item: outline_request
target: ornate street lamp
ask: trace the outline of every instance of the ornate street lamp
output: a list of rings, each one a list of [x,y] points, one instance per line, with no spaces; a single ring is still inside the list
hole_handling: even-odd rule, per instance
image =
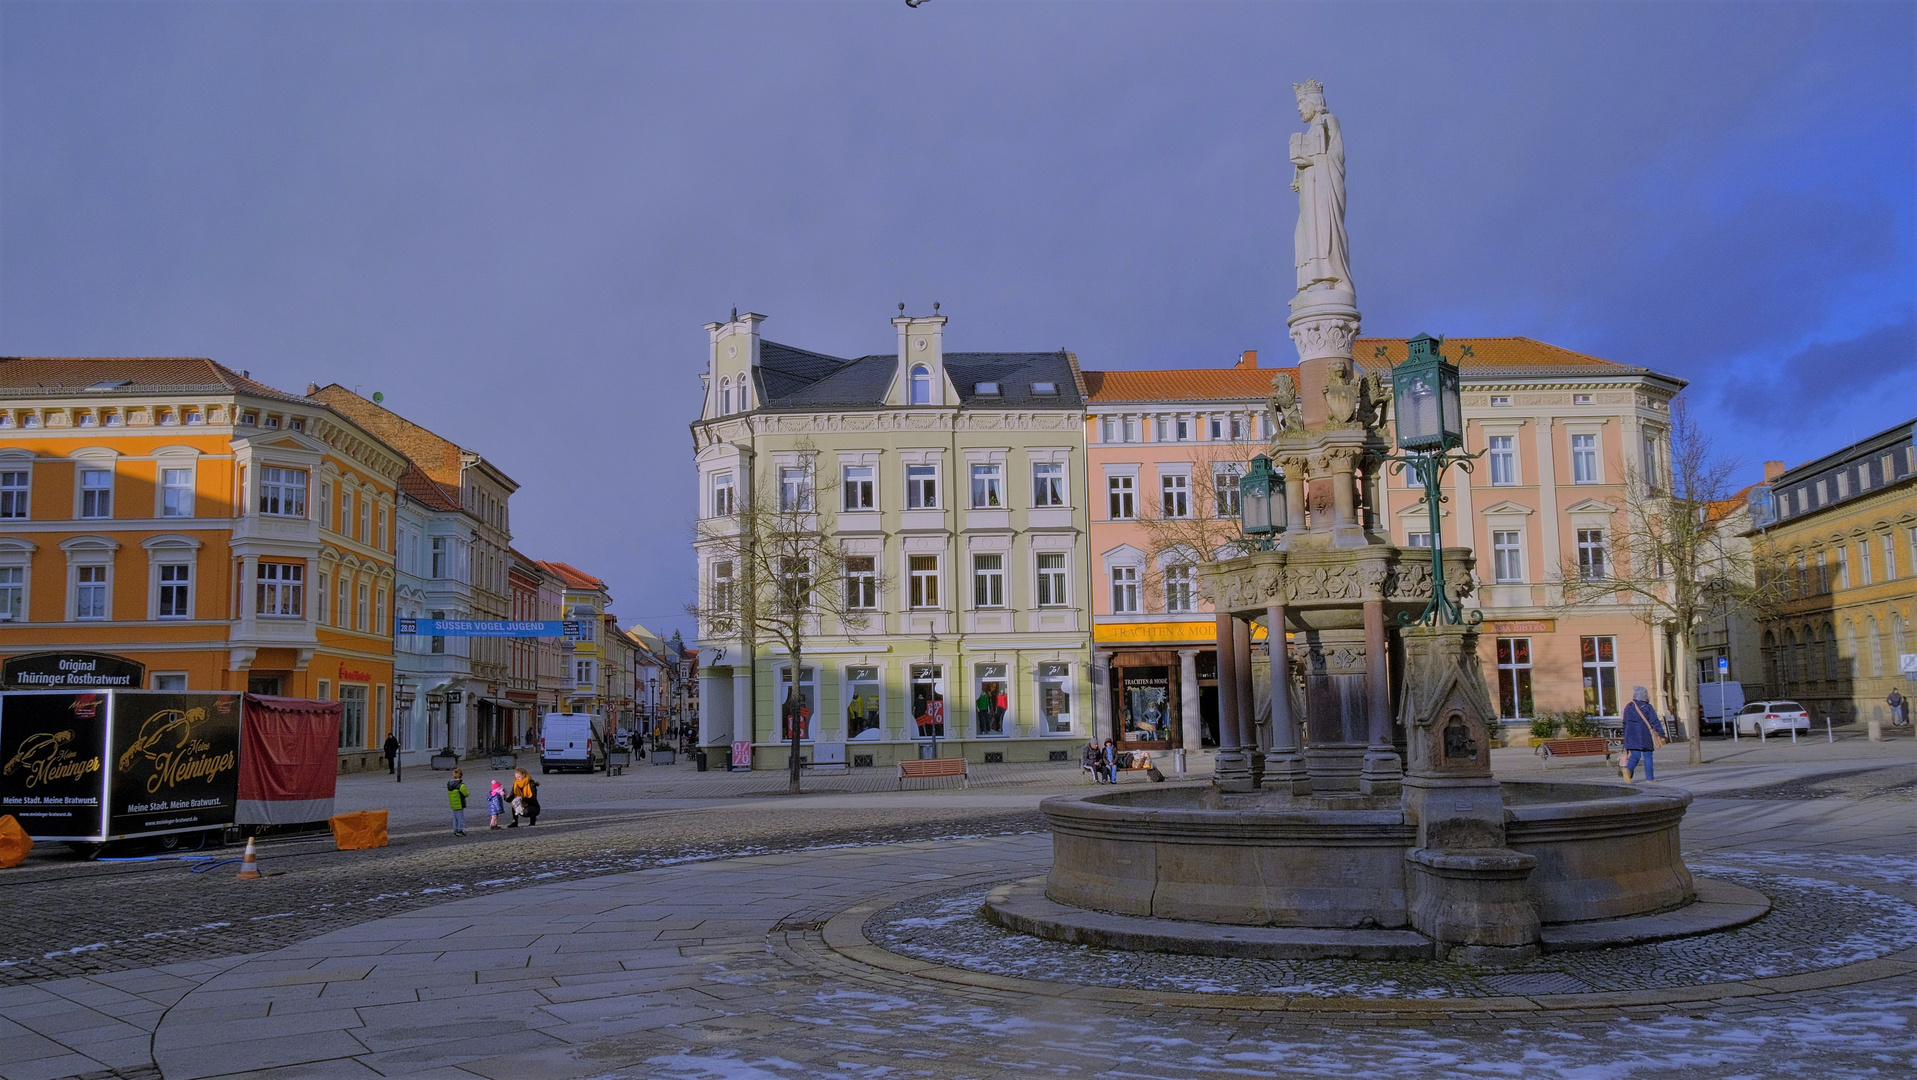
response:
[[[1252,461],[1250,469],[1239,482],[1241,530],[1247,546],[1257,550],[1272,550],[1278,535],[1283,533],[1288,526],[1285,482],[1282,474],[1273,469],[1270,457],[1258,454]]]
[[[1458,451],[1464,442],[1459,389],[1459,370],[1439,352],[1443,339],[1421,334],[1408,342],[1408,358],[1392,370],[1397,448],[1406,453],[1386,456],[1398,473],[1409,470],[1423,488],[1430,529],[1432,595],[1421,614],[1414,619],[1408,612],[1400,615],[1400,623],[1419,622],[1431,626],[1441,620],[1454,626],[1464,621],[1462,609],[1446,593],[1442,556],[1441,505],[1447,500],[1442,491],[1442,473],[1453,463],[1470,472],[1472,460],[1483,455]],[[1482,621],[1482,609],[1473,609],[1472,622]]]

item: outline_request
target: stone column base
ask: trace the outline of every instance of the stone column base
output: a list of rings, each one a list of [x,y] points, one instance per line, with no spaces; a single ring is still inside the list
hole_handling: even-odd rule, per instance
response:
[[[1373,749],[1366,754],[1359,783],[1359,791],[1364,795],[1390,797],[1399,795],[1402,789],[1403,771],[1402,761],[1394,751]]]
[[[1459,963],[1494,965],[1523,961],[1539,954],[1540,919],[1526,894],[1526,880],[1538,861],[1535,856],[1503,848],[1447,850],[1416,848],[1405,855],[1410,864],[1408,912],[1413,927],[1434,940],[1445,957]]]
[[[1221,790],[1229,792],[1252,792],[1257,786],[1251,754],[1244,747],[1220,749],[1214,762],[1214,785]]]
[[[1265,758],[1263,774],[1260,781],[1260,789],[1295,796],[1308,796],[1313,793],[1305,759],[1301,753],[1275,753]]]

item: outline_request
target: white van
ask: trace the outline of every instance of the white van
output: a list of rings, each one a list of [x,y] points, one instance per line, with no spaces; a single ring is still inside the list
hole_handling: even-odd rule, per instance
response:
[[[549,774],[556,769],[573,769],[593,772],[603,765],[605,750],[594,715],[581,713],[548,713],[542,719],[540,750],[542,772]]]
[[[1745,706],[1745,696],[1740,682],[1700,682],[1698,689],[1701,718],[1700,731],[1713,734],[1727,734],[1727,723]]]

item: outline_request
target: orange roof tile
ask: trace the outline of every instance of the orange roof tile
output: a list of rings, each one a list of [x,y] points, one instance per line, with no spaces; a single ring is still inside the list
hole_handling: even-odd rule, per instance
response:
[[[240,393],[297,403],[306,399],[265,385],[209,359],[193,357],[0,357],[0,397],[46,396],[86,392],[91,395],[178,393],[218,394]],[[127,384],[88,391],[88,387],[114,383]]]
[[[400,492],[436,510],[460,511],[462,507],[457,497],[450,493],[441,485],[428,476],[416,465],[409,462],[397,485]]]
[[[562,562],[548,561],[541,561],[540,565],[550,570],[569,586],[577,588],[591,589],[603,591],[606,587],[603,581]]]
[[[1227,368],[1223,369],[1183,369],[1132,371],[1085,371],[1084,376],[1090,402],[1121,401],[1263,400],[1270,394],[1273,374],[1288,371],[1296,384],[1296,369]]]

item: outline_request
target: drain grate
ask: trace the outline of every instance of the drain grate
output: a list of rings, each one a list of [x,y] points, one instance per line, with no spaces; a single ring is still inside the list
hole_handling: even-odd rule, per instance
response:
[[[1503,975],[1480,976],[1479,981],[1497,993],[1510,995],[1591,993],[1595,988],[1576,976],[1560,972],[1538,972]]]

